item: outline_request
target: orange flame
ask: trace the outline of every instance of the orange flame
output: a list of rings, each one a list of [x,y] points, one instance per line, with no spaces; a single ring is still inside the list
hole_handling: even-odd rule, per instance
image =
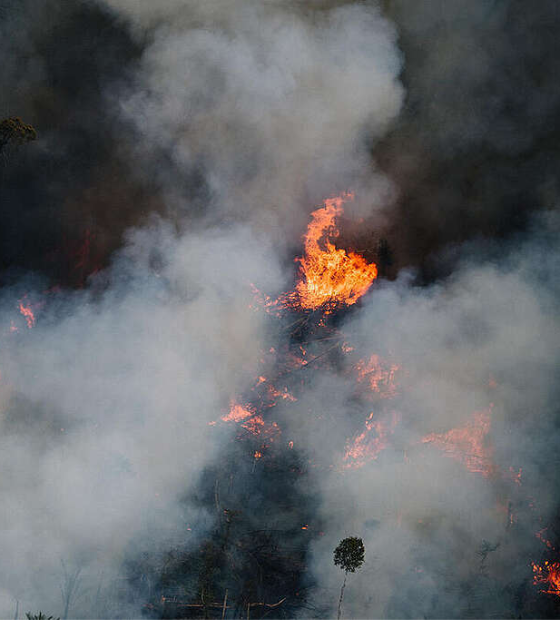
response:
[[[233,400],[230,405],[230,409],[229,413],[221,418],[223,422],[231,422],[229,421],[239,422],[254,415],[256,413],[247,406],[244,407],[238,403]]]
[[[534,585],[544,584],[545,589],[539,590],[542,592],[555,595],[560,597],[560,563],[556,562],[552,563],[545,561],[543,567],[533,562],[532,561],[533,577],[533,581]]]
[[[543,528],[535,534],[536,537],[547,546],[550,550],[555,550],[555,548],[551,542],[550,540],[546,539],[544,535],[548,528]]]
[[[325,200],[324,205],[312,213],[312,220],[304,237],[304,256],[295,260],[300,263],[300,279],[296,285],[296,292],[289,296],[288,305],[297,305],[302,308],[312,310],[326,306],[325,313],[330,313],[335,305],[352,305],[366,293],[377,276],[377,266],[373,263],[369,263],[360,255],[337,248],[331,241],[340,234],[334,222],[343,212],[343,203],[353,199],[354,195],[349,193]]]
[[[344,468],[360,468],[369,460],[376,460],[381,451],[387,448],[389,436],[393,433],[400,419],[400,415],[396,412],[392,412],[388,420],[386,419],[373,420],[374,413],[370,414],[365,422],[365,430],[356,436],[352,444],[347,447],[343,460],[345,462]],[[372,439],[369,434],[374,431],[376,436]]]
[[[397,392],[395,384],[395,376],[400,366],[381,359],[378,355],[374,354],[367,360],[360,360],[354,365],[357,372],[357,378],[358,382],[368,384],[371,390],[377,393],[383,398],[390,398],[395,396]]]
[[[463,427],[453,429],[445,433],[433,433],[426,436],[422,439],[422,443],[431,443],[443,451],[445,455],[462,462],[469,471],[481,474],[485,477],[489,477],[494,469],[491,456],[491,450],[485,443],[485,438],[490,430],[492,405],[488,410],[474,413],[472,419]]]
[[[20,300],[19,305],[19,311],[24,317],[27,323],[28,328],[30,329],[34,327],[36,320],[32,309],[31,304],[24,305],[24,299]]]
[[[267,384],[267,393],[272,402],[270,406],[274,406],[276,403],[278,398],[281,398],[283,400],[287,400],[291,402],[294,402],[298,399],[290,393],[285,386],[282,391],[277,389],[271,384]]]

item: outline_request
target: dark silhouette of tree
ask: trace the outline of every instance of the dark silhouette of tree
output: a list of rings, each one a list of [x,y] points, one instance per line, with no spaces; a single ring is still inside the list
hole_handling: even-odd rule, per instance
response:
[[[361,567],[364,561],[365,549],[362,539],[357,537],[348,537],[341,541],[334,551],[334,564],[345,571],[344,579],[340,595],[338,607],[338,613],[337,618],[340,619],[341,615],[341,608],[348,571],[354,573],[357,569]]]
[[[385,238],[381,238],[377,245],[377,261],[379,272],[380,277],[386,277],[388,273],[394,262],[392,250],[388,242]]]
[[[0,153],[7,144],[21,144],[26,142],[35,140],[37,137],[37,133],[32,125],[24,123],[20,117],[10,117],[0,121]]]
[[[27,620],[55,620],[53,616],[47,616],[41,612],[39,612],[36,614],[32,614],[29,612],[26,613]],[[55,619],[60,620],[60,618]]]
[[[493,544],[488,541],[483,539],[480,546],[478,550],[478,554],[481,558],[480,565],[480,572],[481,574],[485,572],[485,562],[489,554],[495,551],[500,547],[500,543]]]

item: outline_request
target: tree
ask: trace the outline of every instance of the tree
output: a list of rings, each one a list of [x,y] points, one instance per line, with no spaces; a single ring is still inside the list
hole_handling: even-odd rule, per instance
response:
[[[364,561],[365,549],[362,539],[357,537],[348,537],[341,541],[334,551],[334,562],[335,566],[340,566],[341,569],[345,571],[344,579],[340,595],[338,607],[338,613],[337,618],[340,620],[341,616],[341,608],[348,571],[354,573],[357,569],[361,567]]]
[[[500,547],[500,543],[493,544],[484,539],[483,539],[480,546],[478,550],[478,554],[481,558],[480,565],[480,572],[482,575],[485,571],[485,562],[489,554],[495,551]]]
[[[18,117],[10,117],[0,121],[0,151],[9,143],[21,144],[30,141],[34,140],[38,137],[36,131],[32,125],[26,124]]]
[[[26,616],[28,620],[55,620],[53,616],[52,616],[47,617],[44,613],[40,612],[36,614],[32,614],[28,612],[27,611]],[[58,617],[56,620],[60,620]]]

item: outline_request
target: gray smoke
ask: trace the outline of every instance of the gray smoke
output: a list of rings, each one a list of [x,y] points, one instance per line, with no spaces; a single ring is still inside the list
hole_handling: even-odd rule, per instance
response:
[[[228,3],[144,3],[112,1],[108,4],[121,10],[138,27],[153,27],[153,41],[144,54],[140,71],[141,87],[120,101],[125,116],[135,121],[144,138],[138,148],[168,199],[178,210],[185,209],[179,176],[186,170],[203,170],[210,218],[239,218],[275,237],[278,244],[296,240],[306,222],[310,207],[332,193],[352,188],[367,197],[367,210],[386,201],[392,190],[388,181],[373,173],[369,149],[371,139],[382,135],[399,111],[403,93],[397,77],[401,64],[394,28],[383,19],[378,8],[352,4],[320,12],[285,3],[238,2]],[[156,156],[163,151],[168,159],[165,166]]]
[[[555,3],[446,2],[260,1],[99,0],[70,4],[51,0],[36,11],[34,3],[0,2],[0,15],[7,15],[0,46],[7,61],[1,79],[4,114],[19,114],[38,128],[39,141],[11,153],[0,178],[7,223],[1,263],[10,276],[0,295],[0,421],[2,438],[0,616],[11,617],[17,600],[21,610],[63,614],[59,586],[72,571],[82,570],[71,616],[139,615],[142,599],[122,608],[127,563],[179,546],[185,551],[201,543],[215,518],[191,497],[205,468],[216,464],[235,439],[227,427],[211,426],[259,374],[262,353],[289,340],[254,305],[251,284],[273,296],[293,286],[293,259],[311,212],[325,197],[350,189],[357,195],[345,212],[364,237],[364,252],[376,252],[372,240],[384,235],[393,251],[392,282],[383,281],[337,326],[353,357],[308,373],[297,402],[283,405],[284,433],[313,465],[302,484],[313,486],[312,511],[323,532],[312,539],[308,568],[316,587],[309,600],[325,616],[334,613],[342,573],[332,564],[332,550],[343,535],[363,536],[367,564],[348,580],[346,617],[485,616],[510,612],[543,546],[534,531],[555,519],[554,470],[548,462],[558,443],[555,372],[558,346],[558,226],[554,215],[533,213],[556,207],[557,140],[552,122],[560,100],[554,80]],[[427,434],[465,426],[473,412],[488,409],[491,401],[494,474],[486,479],[420,441]],[[349,365],[374,354],[396,361],[402,369],[398,394],[391,402],[361,403]],[[76,243],[86,227],[95,231],[104,269],[88,278],[56,274],[45,258],[68,236]],[[395,411],[400,420],[386,449],[358,470],[344,469],[343,452],[370,413],[383,418]],[[483,539],[499,545],[481,571],[479,553]],[[20,302],[32,304],[37,320],[31,330],[17,309]],[[85,288],[46,293],[47,287],[60,282]],[[521,488],[507,474],[510,468],[523,471]],[[258,506],[250,504],[251,522],[259,523]],[[507,525],[510,500],[518,521]]]
[[[374,291],[359,312],[341,327],[342,336],[359,357],[368,358],[372,351],[402,363],[399,394],[392,402],[378,401],[370,409],[382,419],[387,407],[397,409],[403,416],[386,450],[357,470],[315,477],[322,497],[320,516],[326,524],[325,535],[316,542],[313,554],[315,568],[334,605],[343,575],[332,563],[333,541],[356,533],[364,538],[367,554],[365,568],[349,578],[346,612],[349,617],[415,617],[504,615],[514,607],[515,590],[531,577],[530,558],[538,561],[545,547],[535,536],[539,524],[554,523],[558,504],[555,496],[558,396],[556,373],[559,346],[558,291],[555,275],[560,259],[557,217],[539,217],[529,238],[499,249],[500,258],[472,260],[471,248],[465,248],[460,265],[448,282],[426,288],[411,288],[407,275]],[[420,442],[427,435],[465,426],[475,411],[486,411],[491,404],[491,453],[497,472],[487,479]],[[338,436],[352,438],[364,429],[355,422],[366,413],[351,407],[352,381],[346,378],[346,406],[340,404],[345,384],[336,386],[337,402],[320,386],[307,397],[315,400],[308,408],[336,415]],[[319,433],[297,434],[311,443],[311,452],[330,451],[330,460],[341,463],[344,445],[339,442],[338,455]],[[479,551],[484,540],[500,544],[481,573]],[[508,476],[509,468],[523,471],[519,486]],[[508,524],[508,500],[514,504],[514,525]],[[476,591],[464,589],[466,581],[476,584]],[[528,510],[526,502],[530,496],[534,510]]]
[[[264,287],[276,287],[282,280],[265,242],[242,227],[177,237],[167,225],[159,223],[130,235],[129,244],[105,276],[111,280],[99,299],[86,292],[60,297],[55,308],[45,310],[31,331],[17,314],[17,296],[2,313],[2,434],[3,572],[2,616],[12,615],[16,599],[27,609],[61,609],[58,587],[62,579],[61,559],[69,566],[82,568],[83,591],[70,613],[98,616],[108,612],[94,606],[92,590],[112,583],[132,541],[146,549],[157,550],[158,545],[184,539],[189,525],[199,534],[204,531],[204,518],[195,509],[181,508],[181,499],[219,448],[216,432],[208,424],[223,411],[236,387],[254,375],[263,337],[263,323],[246,309],[253,299],[246,279]],[[158,257],[158,270],[149,265],[154,256]],[[10,321],[20,330],[10,334]]]

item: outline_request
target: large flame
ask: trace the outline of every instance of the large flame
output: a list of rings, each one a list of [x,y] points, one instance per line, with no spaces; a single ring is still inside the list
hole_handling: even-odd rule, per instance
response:
[[[304,236],[304,256],[296,259],[300,264],[300,279],[297,283],[295,293],[290,296],[289,304],[312,310],[324,307],[326,313],[331,312],[333,306],[353,304],[366,293],[377,276],[377,266],[373,263],[369,263],[359,254],[336,247],[331,240],[339,236],[339,232],[335,224],[336,220],[343,212],[343,203],[353,199],[354,195],[349,193],[325,200],[324,205],[312,213],[312,219]]]
[[[556,562],[551,563],[546,560],[542,566],[532,562],[533,576],[533,583],[536,585],[543,585],[544,589],[539,590],[542,592],[555,595],[560,597],[560,563]]]
[[[479,473],[488,478],[494,470],[490,449],[485,443],[485,437],[490,432],[492,406],[488,410],[474,413],[472,419],[463,427],[453,429],[445,433],[431,433],[422,439],[422,443],[431,443],[443,451],[445,455],[462,462],[469,471]]]

